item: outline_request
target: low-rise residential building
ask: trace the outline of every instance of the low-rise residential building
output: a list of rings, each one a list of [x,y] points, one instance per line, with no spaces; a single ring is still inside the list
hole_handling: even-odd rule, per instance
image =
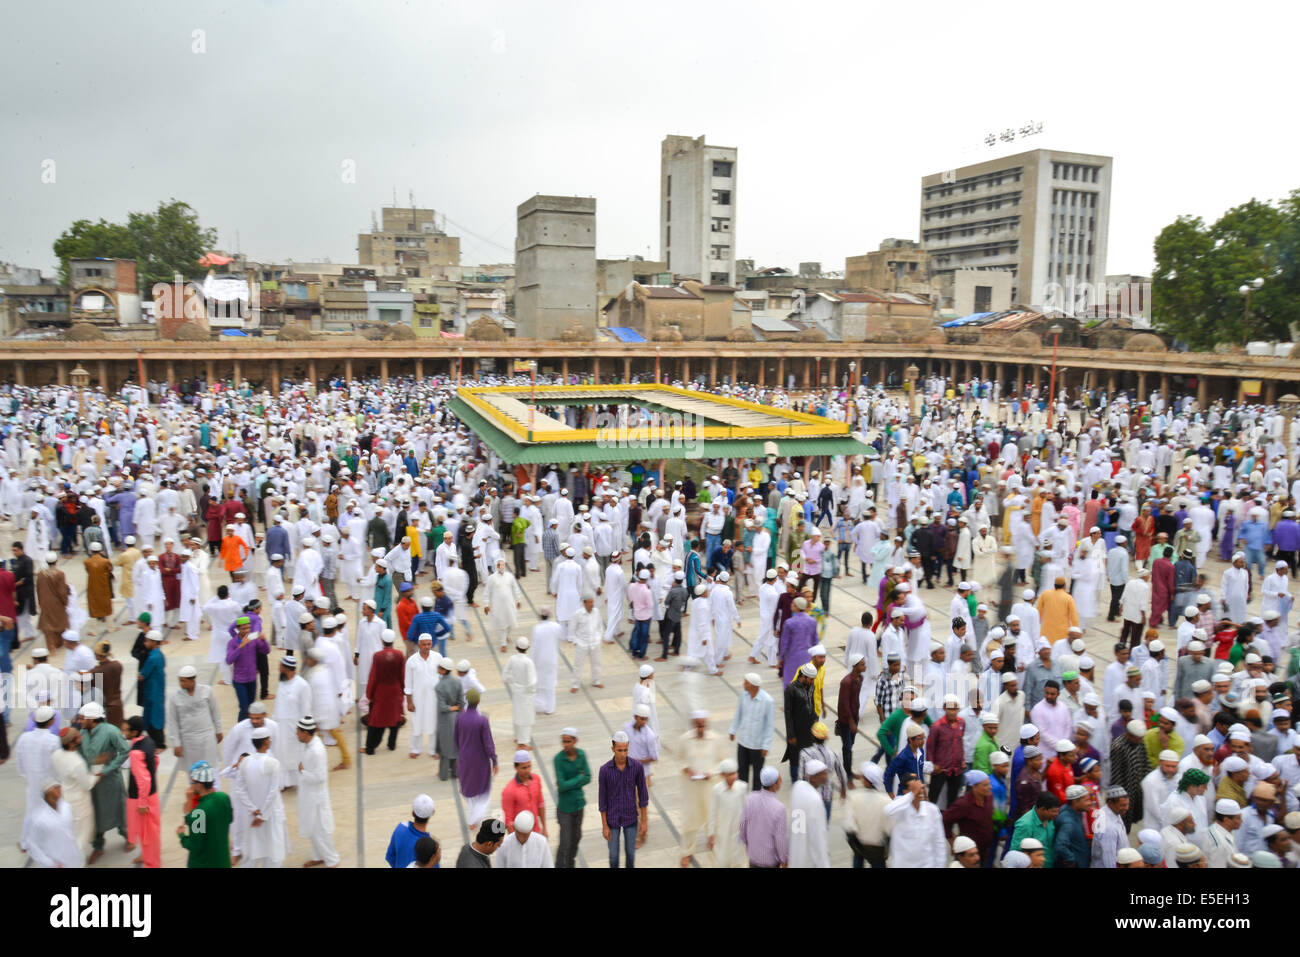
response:
[[[142,321],[135,260],[92,258],[69,260],[69,317],[71,321],[85,321],[104,326],[133,325]]]

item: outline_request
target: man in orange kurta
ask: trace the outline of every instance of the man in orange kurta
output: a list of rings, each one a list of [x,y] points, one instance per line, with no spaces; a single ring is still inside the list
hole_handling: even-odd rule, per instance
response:
[[[1066,591],[1066,578],[1058,576],[1055,580],[1053,590],[1044,592],[1039,598],[1036,607],[1040,615],[1041,623],[1040,635],[1051,643],[1068,637],[1070,627],[1080,625],[1074,598]]]
[[[224,536],[221,544],[220,553],[224,567],[228,573],[239,570],[242,566],[249,552],[249,548],[244,540],[235,533],[234,525],[227,525],[224,530]]]
[[[102,545],[94,541],[91,545],[91,555],[84,561],[87,577],[87,608],[89,617],[102,621],[111,616],[113,595],[112,584],[112,563],[103,554]]]

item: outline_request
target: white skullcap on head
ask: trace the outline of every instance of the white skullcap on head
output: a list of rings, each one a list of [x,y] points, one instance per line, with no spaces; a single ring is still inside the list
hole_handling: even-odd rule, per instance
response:
[[[619,730],[612,735],[612,742],[615,744],[625,744],[629,742],[629,738],[625,731]]]
[[[827,770],[827,765],[822,761],[814,759],[808,762],[804,768],[804,772],[807,778],[823,772]]]
[[[518,813],[515,818],[513,824],[515,831],[527,834],[531,832],[535,824],[535,817],[530,811],[524,810]]]
[[[817,671],[817,667],[810,662],[807,662],[800,667],[800,674],[801,674],[807,677],[816,677]]]
[[[178,677],[183,678],[197,678],[197,669],[192,665],[185,665],[180,668],[178,672]]]
[[[760,773],[760,782],[763,787],[770,787],[776,783],[780,777],[779,771],[774,767],[769,765],[764,767]]]
[[[744,675],[744,681],[757,687],[761,687],[762,683],[762,678],[760,674],[756,672],[749,672]]]
[[[433,815],[435,807],[434,799],[429,794],[421,793],[414,798],[412,804],[412,812],[414,816],[427,819]]]

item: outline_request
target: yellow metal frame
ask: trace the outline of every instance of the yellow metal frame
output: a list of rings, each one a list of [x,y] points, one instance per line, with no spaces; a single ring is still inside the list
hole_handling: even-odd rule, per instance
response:
[[[597,385],[543,386],[546,396],[626,395],[635,402],[635,393],[658,392],[713,404],[758,412],[771,417],[789,420],[783,425],[761,426],[705,426],[688,429],[644,426],[626,429],[579,429],[553,433],[530,430],[483,399],[483,394],[526,394],[533,391],[531,386],[490,386],[460,387],[457,395],[476,411],[495,424],[519,443],[631,442],[640,443],[722,439],[804,438],[849,435],[848,423],[788,409],[780,409],[729,397],[697,392],[662,384],[648,383],[622,386]]]

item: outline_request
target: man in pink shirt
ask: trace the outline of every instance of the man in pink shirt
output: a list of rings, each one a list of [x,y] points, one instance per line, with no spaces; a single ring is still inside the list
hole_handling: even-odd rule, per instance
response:
[[[650,628],[650,622],[654,616],[654,598],[649,584],[650,570],[643,568],[638,574],[637,580],[627,587],[627,596],[631,612],[631,618],[634,626],[629,642],[629,650],[633,659],[644,659],[648,645]]]
[[[820,531],[814,529],[809,538],[804,541],[801,546],[801,552],[803,559],[803,565],[799,580],[798,589],[801,593],[805,583],[811,578],[817,586],[821,570],[821,561],[825,546],[822,541]]]

